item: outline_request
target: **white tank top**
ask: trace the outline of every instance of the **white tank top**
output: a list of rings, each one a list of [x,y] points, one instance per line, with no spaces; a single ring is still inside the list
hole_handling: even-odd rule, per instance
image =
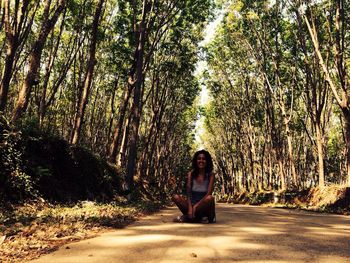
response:
[[[199,192],[207,192],[208,190],[209,180],[207,176],[206,179],[200,184],[194,179],[193,178],[192,191]]]

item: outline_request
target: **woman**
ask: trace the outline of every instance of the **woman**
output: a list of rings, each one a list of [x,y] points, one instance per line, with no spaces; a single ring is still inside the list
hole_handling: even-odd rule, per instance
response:
[[[195,152],[192,162],[192,171],[188,173],[187,178],[186,191],[187,189],[187,199],[179,195],[175,195],[172,199],[183,214],[182,216],[177,218],[175,221],[180,222],[200,222],[203,217],[207,217],[210,224],[216,222],[215,207],[215,203],[212,194],[214,186],[213,162],[209,152],[202,150]]]

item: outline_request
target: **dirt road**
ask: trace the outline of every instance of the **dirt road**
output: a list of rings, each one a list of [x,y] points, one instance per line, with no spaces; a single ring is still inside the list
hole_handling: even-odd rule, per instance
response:
[[[44,256],[33,262],[53,262],[57,263],[80,262],[86,263],[95,262],[107,263],[130,262],[194,262],[198,263],[217,262],[310,262],[330,263],[339,262],[350,262],[350,216],[323,214],[293,210],[236,205],[221,204],[217,205],[217,224],[193,224],[173,223],[172,219],[178,214],[176,208],[169,208],[136,222],[124,229],[107,232],[98,237],[64,246],[54,253]]]

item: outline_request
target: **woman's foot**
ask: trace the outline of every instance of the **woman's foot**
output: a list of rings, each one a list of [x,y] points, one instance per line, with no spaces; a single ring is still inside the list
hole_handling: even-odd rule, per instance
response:
[[[208,216],[208,223],[216,223],[216,215],[215,211],[212,215]]]
[[[173,219],[173,222],[179,223],[183,223],[188,222],[190,221],[188,217],[189,216],[184,215],[180,215],[182,216],[179,216]]]

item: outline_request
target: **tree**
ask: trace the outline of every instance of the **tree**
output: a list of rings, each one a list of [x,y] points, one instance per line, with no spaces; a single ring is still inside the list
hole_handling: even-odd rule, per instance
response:
[[[307,6],[307,12],[303,16],[306,24],[317,56],[321,67],[325,75],[325,78],[331,90],[333,95],[343,114],[345,121],[345,128],[346,134],[345,138],[347,151],[347,173],[347,184],[350,185],[350,111],[348,99],[348,87],[346,65],[346,46],[347,42],[346,31],[346,22],[349,16],[346,11],[347,3],[346,1],[338,0],[335,3],[335,10],[330,6],[329,13],[330,15],[328,19],[330,46],[334,46],[334,51],[331,51],[332,53],[333,62],[330,66],[324,59],[322,53],[322,47],[320,46],[318,34],[314,16],[312,11],[312,7],[309,3]],[[331,68],[335,69],[335,74],[332,73]],[[332,38],[334,33],[335,39]],[[300,7],[300,2],[297,3]]]
[[[92,28],[92,32],[90,42],[89,59],[87,63],[87,68],[81,88],[78,88],[81,90],[79,98],[78,107],[75,115],[70,141],[73,144],[77,144],[79,141],[82,124],[84,120],[85,112],[88,101],[90,91],[94,72],[94,68],[96,63],[95,59],[96,51],[96,47],[98,39],[98,31],[99,21],[102,14],[104,0],[99,0],[95,12],[93,20]]]
[[[7,48],[4,67],[0,85],[0,111],[5,111],[6,106],[7,102],[11,79],[14,71],[15,61],[16,55],[19,56],[18,52],[21,46],[28,36],[33,22],[34,16],[39,6],[39,2],[33,7],[30,0],[25,0],[21,2],[17,0],[13,3],[9,0],[2,1],[3,5],[3,22],[5,31]]]
[[[62,13],[64,9],[66,4],[66,0],[59,0],[57,6],[54,10],[51,10],[51,0],[45,0],[44,10],[41,25],[38,36],[34,44],[30,55],[28,67],[28,71],[18,97],[15,108],[12,115],[12,122],[15,123],[26,109],[29,102],[30,94],[34,85],[37,85],[39,80],[38,71],[40,64],[41,56],[47,37],[50,32],[54,27],[59,17]],[[52,14],[50,18],[50,13]]]

